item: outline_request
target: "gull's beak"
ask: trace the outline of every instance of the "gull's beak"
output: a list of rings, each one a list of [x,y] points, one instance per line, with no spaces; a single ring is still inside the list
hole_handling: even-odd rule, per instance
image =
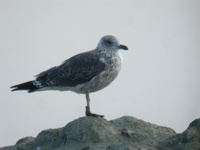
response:
[[[128,47],[124,45],[119,45],[118,47],[119,49],[128,50]]]

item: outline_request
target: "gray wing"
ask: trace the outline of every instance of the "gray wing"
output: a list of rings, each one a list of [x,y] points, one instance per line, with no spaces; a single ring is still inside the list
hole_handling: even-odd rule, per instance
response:
[[[54,67],[44,72],[43,72],[36,76],[37,77],[35,81],[36,85],[37,86],[41,88],[43,87],[56,86],[66,86],[71,87],[75,86],[79,84],[85,83],[89,81],[105,69],[105,62],[100,61],[100,54],[94,51],[90,51],[88,52],[82,53],[70,58],[71,59],[66,60],[64,63],[57,67]]]

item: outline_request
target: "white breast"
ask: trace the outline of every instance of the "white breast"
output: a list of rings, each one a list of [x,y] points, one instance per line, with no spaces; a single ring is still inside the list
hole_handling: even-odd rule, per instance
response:
[[[118,54],[121,60],[121,64],[123,62],[123,58],[121,53],[118,51]]]

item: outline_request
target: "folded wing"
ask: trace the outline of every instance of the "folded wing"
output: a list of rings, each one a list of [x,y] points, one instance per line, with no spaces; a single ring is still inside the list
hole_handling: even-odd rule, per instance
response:
[[[100,61],[100,56],[97,52],[93,51],[89,51],[91,52],[82,53],[70,58],[61,64],[60,66],[54,67],[44,72],[43,72],[36,76],[37,77],[35,81],[35,83],[38,88],[48,87],[63,86],[71,87],[75,86],[79,84],[85,83],[89,81],[104,70],[105,66],[105,62]]]

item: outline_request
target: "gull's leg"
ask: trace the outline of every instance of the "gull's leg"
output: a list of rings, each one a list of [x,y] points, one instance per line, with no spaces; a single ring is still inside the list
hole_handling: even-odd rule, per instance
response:
[[[86,107],[86,115],[87,117],[90,113],[91,115],[90,106],[90,100],[88,92],[86,95],[87,106]]]
[[[100,115],[91,113],[90,108],[90,102],[89,93],[87,93],[86,96],[87,103],[86,110],[86,116],[100,117],[104,117],[104,115]]]

